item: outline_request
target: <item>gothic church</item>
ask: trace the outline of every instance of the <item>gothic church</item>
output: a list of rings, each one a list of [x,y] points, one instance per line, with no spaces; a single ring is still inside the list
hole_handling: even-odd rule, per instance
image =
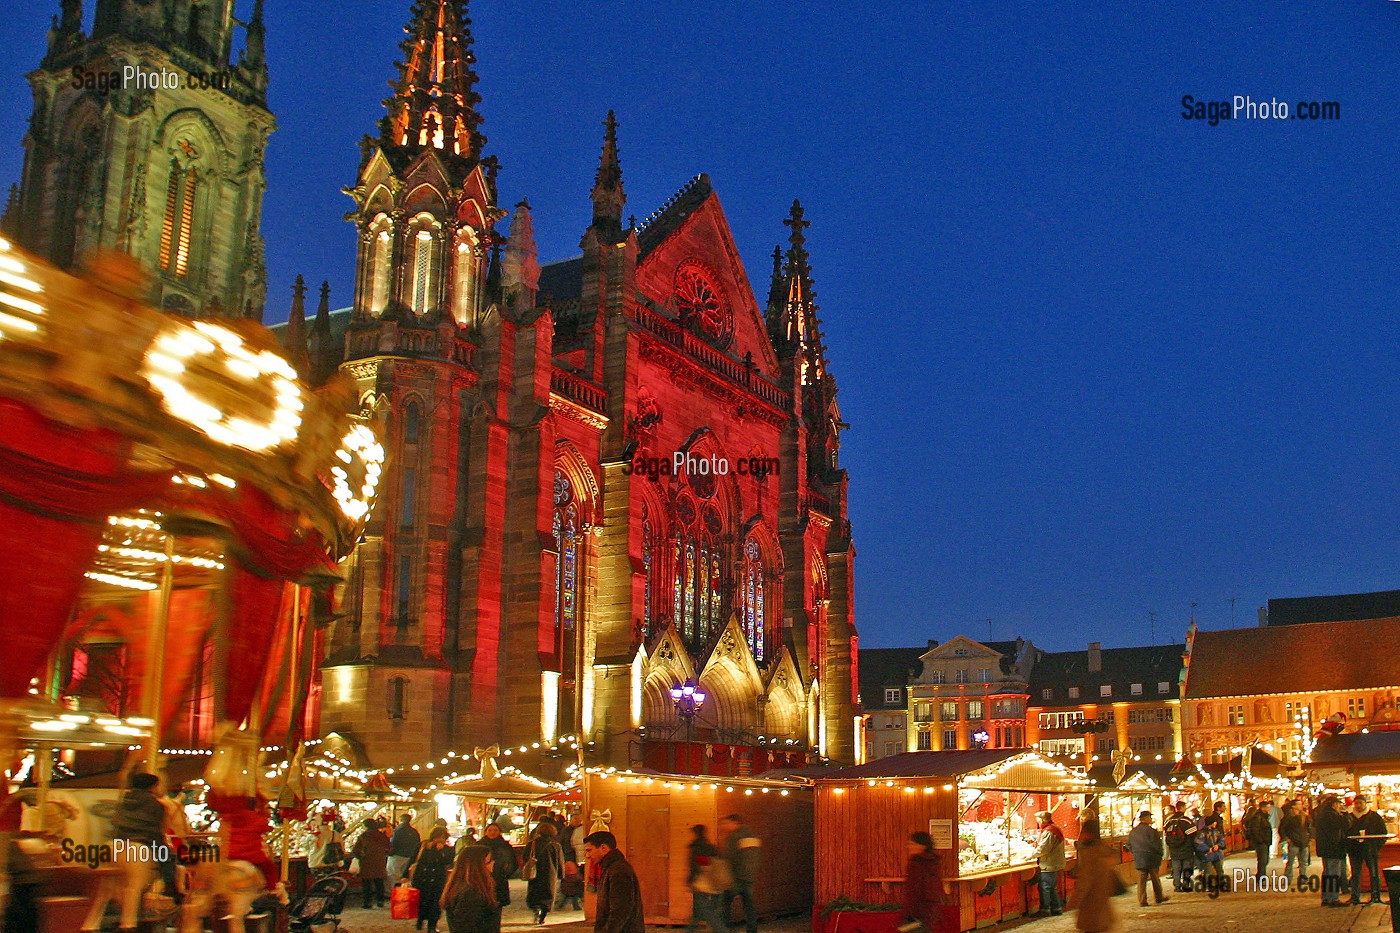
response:
[[[584,746],[591,761],[671,770],[752,773],[821,756],[851,762],[858,755],[853,548],[839,448],[842,423],[816,308],[802,207],[794,201],[763,303],[756,299],[708,176],[697,175],[643,222],[628,221],[615,116],[608,113],[581,256],[541,266],[529,204],[498,205],[495,157],[485,155],[466,0],[416,0],[385,117],[364,143],[351,216],[358,232],[353,307],[332,312],[326,288],[309,320],[300,281],[282,338],[303,374],[318,383],[342,372],[391,451],[383,492],[364,542],[342,567],[316,692],[321,728],[352,740],[374,767],[397,766],[480,745]],[[28,248],[70,267],[97,247],[126,250],[152,274],[155,303],[187,315],[261,318],[265,289],[261,240],[262,150],[274,123],[266,107],[262,0],[257,0],[238,62],[232,62],[233,0],[98,0],[91,33],[82,32],[82,0],[64,0],[39,70],[24,175],[4,223]],[[231,87],[184,100],[179,91],[97,93],[65,83],[74,62],[138,60],[233,71]],[[692,722],[682,725],[670,689],[696,682],[708,697]]]

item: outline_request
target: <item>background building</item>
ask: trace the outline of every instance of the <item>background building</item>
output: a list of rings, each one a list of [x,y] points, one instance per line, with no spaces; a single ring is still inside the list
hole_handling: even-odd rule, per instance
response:
[[[865,757],[867,761],[903,753],[908,750],[909,685],[916,680],[922,666],[920,657],[938,643],[930,640],[926,647],[906,648],[862,649],[859,654],[860,696],[865,722]]]
[[[1260,623],[1272,626],[1302,624],[1318,622],[1350,621],[1389,618],[1400,616],[1400,589],[1367,593],[1275,599],[1270,599]]]
[[[909,750],[933,750],[1022,747],[1026,744],[1025,721],[1028,681],[1037,650],[1025,639],[980,643],[964,636],[958,636],[921,653],[922,669],[909,685],[907,741]]]
[[[1400,692],[1400,653],[1393,649],[1400,641],[1400,617],[1379,619],[1273,626],[1213,631],[1196,629],[1188,633],[1183,701],[1183,735],[1188,753],[1201,755],[1203,761],[1224,761],[1248,745],[1256,745],[1289,765],[1301,760],[1303,740],[1298,717],[1310,722],[1314,730],[1332,714],[1344,715],[1346,732],[1363,730],[1372,720],[1393,721]]]
[[[1102,756],[1127,747],[1147,759],[1172,760],[1181,747],[1179,685],[1182,663],[1182,646],[1176,645],[1103,649],[1098,642],[1090,642],[1086,651],[1040,653],[1030,677],[1027,713],[1027,740],[1044,753],[1053,755]],[[1110,728],[1100,733],[1076,733],[1074,723],[1104,719]]]

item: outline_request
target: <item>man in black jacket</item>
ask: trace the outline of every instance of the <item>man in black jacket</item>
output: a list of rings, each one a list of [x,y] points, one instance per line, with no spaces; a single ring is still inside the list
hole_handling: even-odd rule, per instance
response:
[[[596,865],[599,870],[594,933],[646,933],[640,889],[635,871],[616,847],[616,838],[610,831],[593,832],[584,838],[584,853],[588,860]]]
[[[1249,807],[1242,821],[1242,827],[1248,844],[1256,852],[1256,878],[1262,882],[1266,876],[1271,850],[1274,840],[1273,828],[1264,805],[1268,801],[1263,801],[1261,805]]]
[[[1371,886],[1370,903],[1382,903],[1379,863],[1379,852],[1388,835],[1384,821],[1380,815],[1369,807],[1369,799],[1364,795],[1358,795],[1354,801],[1351,823],[1348,834],[1349,847],[1348,852],[1351,868],[1351,904],[1359,904],[1361,900],[1361,871],[1363,864],[1369,874]]]
[[[1322,861],[1322,907],[1342,907],[1341,894],[1346,878],[1347,835],[1349,830],[1349,818],[1339,810],[1337,795],[1329,794],[1323,797],[1314,816],[1315,836],[1317,854]]]

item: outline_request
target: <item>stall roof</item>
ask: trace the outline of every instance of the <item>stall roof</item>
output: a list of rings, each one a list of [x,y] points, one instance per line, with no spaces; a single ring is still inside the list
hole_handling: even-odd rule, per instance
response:
[[[1364,733],[1347,733],[1331,737],[1320,738],[1315,747],[1311,761],[1305,764],[1304,768],[1328,768],[1346,766],[1357,766],[1400,770],[1400,731],[1376,731]]]
[[[1088,785],[1080,776],[1035,751],[1027,749],[988,749],[912,752],[880,759],[863,765],[842,769],[816,779],[816,783],[905,779],[959,779],[963,785],[988,789],[1012,789],[1059,793],[1081,792]]]

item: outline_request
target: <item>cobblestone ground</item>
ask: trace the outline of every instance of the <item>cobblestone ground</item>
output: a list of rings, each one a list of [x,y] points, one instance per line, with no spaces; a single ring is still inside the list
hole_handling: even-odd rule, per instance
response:
[[[1169,879],[1164,887],[1171,899],[1165,904],[1140,909],[1132,891],[1114,901],[1119,917],[1118,930],[1127,933],[1317,933],[1386,933],[1391,930],[1389,905],[1358,906],[1341,909],[1321,908],[1319,895],[1307,893],[1268,893],[1237,891],[1212,900],[1204,893],[1172,893]],[[391,921],[386,910],[363,911],[355,907],[346,909],[341,929],[349,933],[411,933],[416,925],[411,921]],[[986,929],[992,933],[1015,930],[1019,933],[1075,933],[1074,915],[1068,912],[1060,917],[1026,918]],[[504,915],[504,926],[516,933],[536,928],[524,901],[524,882],[512,882],[512,902]],[[550,914],[545,923],[551,933],[589,933],[592,925],[583,925],[581,912],[567,911]],[[810,933],[810,918],[804,917],[761,923],[761,933]],[[1253,856],[1230,858],[1225,865],[1228,878],[1236,868],[1251,871],[1254,863]],[[1281,871],[1281,861],[1276,861],[1272,870]],[[1321,870],[1315,859],[1312,874]],[[445,923],[440,926],[440,933],[447,933]]]

